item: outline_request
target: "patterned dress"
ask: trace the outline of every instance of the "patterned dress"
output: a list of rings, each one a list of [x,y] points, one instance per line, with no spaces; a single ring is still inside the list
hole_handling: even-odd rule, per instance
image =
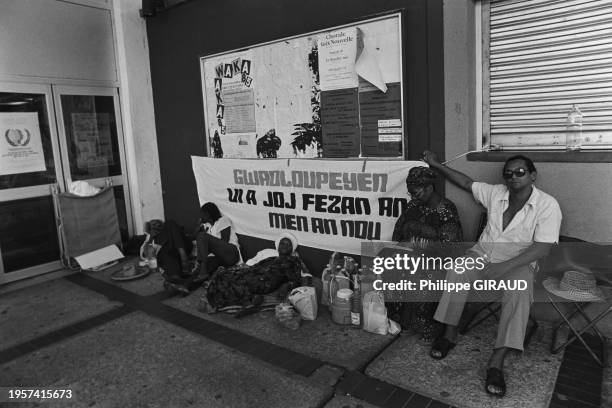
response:
[[[436,208],[430,208],[414,200],[410,201],[406,209],[398,219],[395,226],[392,239],[399,242],[408,242],[418,240],[424,240],[434,242],[459,242],[463,240],[462,231],[456,206],[449,200],[444,197]],[[438,302],[411,302],[409,303],[396,303],[388,304],[390,315],[398,319],[403,328],[409,328],[421,334],[423,338],[429,341],[436,337],[440,326],[433,318]],[[431,271],[428,276],[422,276],[423,279],[427,278],[432,279]]]
[[[279,256],[265,259],[252,266],[248,266],[244,264],[230,267],[219,267],[213,275],[207,288],[207,299],[210,305],[219,308],[232,305],[241,305],[252,301],[253,295],[262,295],[271,293],[280,288],[283,284],[288,283],[294,287],[299,286],[301,279],[302,262],[297,256]]]

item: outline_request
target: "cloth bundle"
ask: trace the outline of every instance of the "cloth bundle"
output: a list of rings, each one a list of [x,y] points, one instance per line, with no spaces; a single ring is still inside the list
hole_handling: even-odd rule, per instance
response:
[[[285,303],[281,303],[276,306],[275,311],[275,318],[282,326],[287,328],[291,330],[296,330],[300,327],[301,321],[301,316],[295,312],[294,308],[289,304]]]

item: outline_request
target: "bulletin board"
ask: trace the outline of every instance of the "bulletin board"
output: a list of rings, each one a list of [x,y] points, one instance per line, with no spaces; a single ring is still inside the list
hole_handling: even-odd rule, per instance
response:
[[[404,158],[404,121],[402,63],[402,24],[401,11],[345,25],[200,58],[208,156],[218,158],[356,158],[377,157]]]

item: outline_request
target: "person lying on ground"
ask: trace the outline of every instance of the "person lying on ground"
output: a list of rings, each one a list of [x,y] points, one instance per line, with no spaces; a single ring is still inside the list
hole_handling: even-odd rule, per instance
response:
[[[263,300],[263,296],[278,291],[278,297],[282,299],[287,296],[291,289],[300,285],[302,274],[309,271],[294,250],[298,245],[297,240],[291,233],[282,233],[276,243],[278,256],[265,258],[251,266],[245,264],[228,267],[219,267],[211,278],[206,289],[207,311],[213,312],[220,308],[232,305],[258,304]]]

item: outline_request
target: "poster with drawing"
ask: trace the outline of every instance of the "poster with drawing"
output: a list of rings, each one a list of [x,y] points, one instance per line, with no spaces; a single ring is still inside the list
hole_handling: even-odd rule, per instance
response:
[[[275,158],[368,157],[372,156],[403,157],[403,137],[378,137],[378,127],[374,130],[367,129],[364,139],[360,114],[367,111],[369,120],[403,119],[401,52],[401,13],[394,13],[353,24],[276,41],[235,52],[229,52],[200,58],[208,153],[209,157],[222,158]],[[400,98],[384,97],[389,88],[400,91]],[[391,106],[394,118],[383,115],[378,119],[378,113]],[[361,106],[361,97],[370,106]],[[369,135],[376,130],[376,139]]]
[[[38,118],[38,114],[34,112],[0,112],[0,175],[4,175],[39,172],[45,171],[46,167]]]

